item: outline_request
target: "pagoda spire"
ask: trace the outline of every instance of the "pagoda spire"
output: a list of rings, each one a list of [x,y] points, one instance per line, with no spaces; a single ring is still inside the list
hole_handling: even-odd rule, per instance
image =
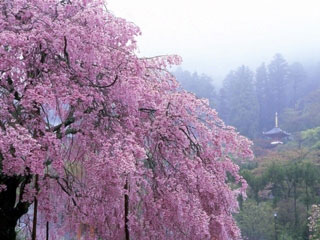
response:
[[[282,139],[287,137],[291,135],[290,134],[286,132],[279,128],[278,123],[278,114],[276,111],[275,116],[275,127],[272,129],[266,132],[263,132],[263,136],[264,135],[272,139],[272,140],[271,144],[274,145],[283,144]]]

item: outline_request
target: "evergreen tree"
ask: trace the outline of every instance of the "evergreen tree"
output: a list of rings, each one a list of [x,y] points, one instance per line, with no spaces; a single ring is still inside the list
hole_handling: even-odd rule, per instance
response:
[[[304,90],[302,85],[303,83],[306,79],[306,74],[302,64],[297,62],[295,62],[289,66],[288,73],[288,81],[290,85],[288,89],[288,99],[289,107],[291,107],[295,108],[296,106],[297,101],[302,95]]]
[[[216,108],[217,106],[218,97],[214,86],[212,83],[214,81],[210,77],[204,74],[198,75],[197,71],[192,74],[188,71],[184,71],[180,67],[173,73],[182,86],[182,88],[190,92],[193,92],[197,97],[201,98],[205,98],[209,100],[209,103],[212,108]]]
[[[273,114],[269,106],[270,96],[270,86],[268,81],[268,77],[267,70],[264,62],[257,69],[255,79],[256,94],[259,106],[259,117],[258,122],[259,132],[265,131],[273,126],[273,121],[270,121],[270,115],[272,116]]]
[[[235,93],[234,84],[235,80],[234,71],[230,71],[228,75],[226,77],[223,82],[223,86],[220,90],[219,94],[219,98],[218,111],[222,119],[228,123],[230,123],[229,122],[231,118],[231,107],[232,103],[231,99],[233,98],[234,91]]]
[[[225,91],[225,98],[220,100],[220,110],[225,107],[228,111],[228,114],[222,116],[227,123],[231,125],[236,127],[239,132],[249,137],[254,137],[256,133],[257,126],[258,112],[258,106],[257,99],[255,93],[253,79],[253,73],[249,68],[245,66],[240,66],[236,72],[230,72],[224,81],[223,90],[221,91]],[[224,106],[221,105],[222,101],[224,101]]]
[[[288,69],[288,65],[286,61],[281,54],[276,54],[271,62],[268,67],[269,73],[269,78],[270,90],[271,90],[268,103],[269,103],[268,106],[272,112],[282,112],[285,107],[286,107],[287,103],[287,93],[286,95],[287,90],[288,82],[287,84]],[[269,117],[273,118],[273,115]]]

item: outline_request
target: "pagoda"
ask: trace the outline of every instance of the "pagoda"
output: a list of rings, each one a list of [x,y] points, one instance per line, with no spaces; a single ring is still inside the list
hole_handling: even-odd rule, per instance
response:
[[[287,137],[291,135],[290,134],[286,132],[279,128],[278,123],[278,115],[276,111],[275,116],[275,127],[272,129],[266,132],[263,132],[263,136],[264,135],[272,139],[271,144],[272,145],[274,145],[283,144],[282,140]]]

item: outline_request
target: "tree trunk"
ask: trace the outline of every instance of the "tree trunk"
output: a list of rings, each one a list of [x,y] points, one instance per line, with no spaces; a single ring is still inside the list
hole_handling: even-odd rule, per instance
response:
[[[46,240],[49,240],[49,223],[47,220],[46,227]]]
[[[8,177],[2,176],[0,173],[0,183],[6,185],[6,190],[0,191],[0,240],[16,240],[16,234],[15,229],[17,222],[23,215],[27,213],[30,203],[26,202],[22,202],[22,195],[21,193],[18,200],[16,204],[17,190],[20,185],[20,192],[22,192],[24,187],[26,183],[30,182],[30,177],[20,177],[16,176]]]
[[[38,203],[37,196],[35,196],[34,201],[34,206],[33,223],[32,236],[32,240],[36,240],[37,236],[36,238],[37,226],[37,217],[38,207]],[[35,178],[35,187],[37,191],[37,194],[39,190],[38,183],[38,175],[36,175]]]
[[[32,240],[36,240],[37,239],[36,235],[37,237],[37,215],[38,205],[38,201],[36,197],[35,196],[34,203],[34,209],[33,220],[32,235]]]
[[[0,222],[0,239],[3,240],[14,240],[16,239],[16,235],[15,228],[17,220],[15,219],[5,218],[7,219],[1,219]]]
[[[125,220],[124,218],[125,224],[125,238],[126,240],[130,240],[129,230],[128,226],[129,218],[128,220],[129,208],[129,199],[128,192],[125,195],[125,199],[124,204],[125,204],[124,208],[125,212]],[[126,181],[124,189],[128,191],[129,188],[128,185],[128,181],[126,178]]]
[[[309,211],[309,194],[308,189],[308,185],[306,182],[305,186],[306,196],[306,202],[307,214]]]
[[[294,182],[294,225],[296,229],[298,224],[298,220],[297,205],[297,197],[296,186],[296,182]]]

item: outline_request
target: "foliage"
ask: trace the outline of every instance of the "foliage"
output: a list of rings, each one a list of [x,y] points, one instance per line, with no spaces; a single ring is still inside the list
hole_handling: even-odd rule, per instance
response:
[[[270,127],[273,127],[273,120],[269,117],[274,115],[274,114],[270,108],[269,106],[270,96],[271,87],[269,83],[268,75],[266,67],[264,63],[256,70],[255,82],[255,86],[257,98],[259,106],[259,130],[260,132],[269,130]]]
[[[256,167],[252,168],[253,165],[242,165],[241,174],[249,184],[248,201],[253,201],[259,204],[267,204],[271,207],[273,212],[277,213],[276,226],[278,239],[308,239],[308,230],[307,221],[312,204],[319,204],[320,174],[320,169],[317,163],[318,156],[313,154],[316,149],[309,147],[305,147],[297,150],[295,146],[291,148],[287,147],[277,151],[269,152],[266,156],[262,156],[255,159]],[[242,208],[241,214],[249,215],[245,212],[251,210]],[[239,224],[242,231],[247,230],[245,226]],[[249,240],[254,238],[247,237]],[[306,140],[302,143],[308,143]]]
[[[309,218],[309,225],[308,223],[310,233],[309,238],[311,240],[316,240],[320,239],[320,206],[318,205],[313,205],[311,209],[311,215]]]
[[[238,209],[237,196],[245,191],[246,183],[238,173],[238,168],[228,157],[251,158],[248,140],[238,135],[232,127],[225,126],[205,101],[197,99],[193,95],[180,90],[175,79],[167,70],[167,66],[180,63],[180,58],[176,56],[162,56],[151,58],[139,58],[135,55],[136,45],[135,37],[140,33],[136,26],[116,17],[107,10],[102,0],[67,1],[44,0],[5,0],[0,2],[0,117],[0,239],[15,239],[14,229],[19,218],[29,230],[32,221],[37,224],[39,238],[44,239],[46,226],[50,226],[50,235],[59,239],[65,236],[74,236],[79,229],[83,229],[86,238],[117,239],[170,239],[240,239],[240,233],[231,214]],[[238,187],[232,191],[227,181],[227,173],[233,175]],[[33,220],[27,213],[32,205],[35,214]],[[249,73],[247,69],[242,69],[245,74]]]
[[[270,103],[269,106],[272,110],[272,112],[282,112],[282,111],[285,107],[287,103],[287,85],[288,65],[286,61],[281,54],[276,54],[271,62],[268,66],[269,79],[271,91],[270,92],[269,99]]]
[[[213,85],[213,80],[208,76],[204,74],[200,75],[199,76],[196,72],[192,74],[187,71],[183,71],[180,67],[175,71],[173,73],[177,80],[181,83],[181,87],[186,90],[190,92],[193,92],[197,97],[201,98],[205,98],[209,100],[209,104],[211,108],[216,108],[217,104],[217,95],[215,89]]]
[[[257,240],[270,240],[274,239],[274,223],[273,210],[269,203],[265,203],[257,204],[253,199],[245,201],[241,210],[236,216],[237,223],[241,229],[242,235],[244,239]]]
[[[295,108],[298,99],[302,97],[303,96],[305,92],[298,89],[303,89],[303,83],[306,78],[306,73],[302,64],[298,62],[289,65],[288,70],[288,84],[289,86],[287,91],[288,95],[288,105],[294,108]]]
[[[269,64],[262,63],[257,69],[254,75],[249,68],[246,68],[246,72],[251,74],[239,74],[244,67],[241,67],[235,71],[231,71],[224,80],[223,86],[220,90],[219,95],[219,103],[217,108],[222,118],[229,124],[233,125],[244,135],[254,139],[262,137],[262,132],[268,131],[274,127],[274,116],[277,111],[279,115],[280,128],[292,133],[310,128],[316,127],[320,124],[319,107],[319,81],[320,75],[319,71],[306,71],[301,63],[295,62],[289,65],[281,54],[276,54]]]
[[[310,148],[319,150],[320,148],[320,127],[315,127],[317,128],[308,129],[304,131],[301,132],[301,138],[304,143],[305,144],[309,145]]]
[[[235,126],[240,133],[252,138],[256,134],[255,130],[257,127],[257,110],[258,106],[253,83],[253,74],[248,67],[242,66],[235,71],[230,72],[224,81],[224,85],[220,92],[220,96],[225,95],[223,101],[225,102],[220,102],[218,109],[221,114],[222,118],[229,124]],[[222,109],[226,108],[226,110]]]
[[[288,131],[296,132],[318,127],[320,124],[320,114],[319,110],[320,106],[320,89],[316,89],[310,93],[299,100],[297,104],[296,108],[287,108],[284,113],[281,119],[284,125]]]
[[[244,177],[248,184],[250,188],[249,194],[249,198],[256,199],[254,200],[258,203],[260,202],[260,198],[259,193],[266,185],[266,179],[264,175],[255,175],[250,171],[247,169],[241,171],[241,175]]]

